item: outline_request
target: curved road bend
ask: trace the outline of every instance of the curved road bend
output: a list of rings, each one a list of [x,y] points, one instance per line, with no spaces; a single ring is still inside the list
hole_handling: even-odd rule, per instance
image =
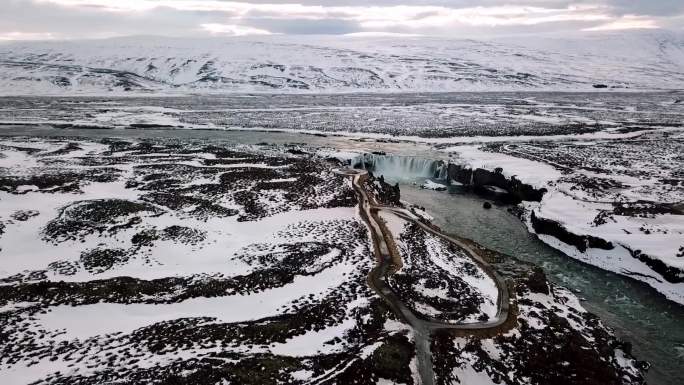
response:
[[[375,254],[378,262],[370,272],[367,280],[370,287],[392,308],[395,313],[406,321],[414,329],[418,369],[423,385],[434,385],[434,375],[430,345],[430,336],[433,331],[442,330],[458,330],[475,331],[496,330],[509,320],[510,310],[510,296],[508,286],[505,280],[468,245],[461,241],[448,236],[423,223],[419,218],[409,211],[404,209],[377,205],[369,197],[367,192],[360,182],[367,174],[366,170],[346,169],[336,171],[342,175],[350,176],[359,202],[359,213],[370,229]],[[432,319],[424,319],[418,316],[405,305],[392,290],[384,279],[393,261],[393,257],[400,258],[400,256],[393,256],[386,239],[393,236],[384,232],[373,212],[382,210],[393,213],[405,220],[415,223],[425,230],[437,236],[462,248],[495,282],[498,290],[497,313],[495,318],[485,322],[471,323],[450,323]]]

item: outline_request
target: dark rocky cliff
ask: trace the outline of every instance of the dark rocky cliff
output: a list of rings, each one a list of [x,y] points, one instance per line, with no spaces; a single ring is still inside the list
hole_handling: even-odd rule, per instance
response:
[[[518,203],[522,201],[540,201],[547,190],[543,188],[537,189],[530,185],[522,182],[513,176],[508,178],[502,173],[503,169],[498,168],[493,171],[480,168],[473,169],[466,166],[450,163],[448,167],[447,175],[449,180],[458,182],[471,189],[477,194],[499,199],[507,203]],[[492,187],[505,190],[505,193],[495,191]]]

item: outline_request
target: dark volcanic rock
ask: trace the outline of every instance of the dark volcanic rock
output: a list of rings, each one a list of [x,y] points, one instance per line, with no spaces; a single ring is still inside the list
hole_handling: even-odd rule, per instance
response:
[[[96,248],[82,253],[80,259],[81,262],[88,271],[95,274],[101,273],[110,269],[115,265],[125,263],[129,257],[128,250],[120,249]]]
[[[407,384],[412,384],[413,382],[410,366],[411,359],[415,356],[413,344],[403,335],[397,335],[388,338],[386,342],[375,351],[371,357],[373,366],[381,378],[392,378]]]
[[[471,189],[477,194],[490,197],[506,203],[518,203],[522,201],[540,201],[546,191],[544,188],[538,189],[522,182],[514,176],[507,178],[503,173],[503,169],[499,168],[491,171],[480,168],[473,170],[465,166],[451,163],[448,166],[448,179],[456,181]],[[492,186],[506,191],[506,193],[498,193],[493,189],[487,186]]]
[[[679,283],[684,282],[684,270],[678,268],[673,266],[669,266],[660,260],[643,253],[639,250],[632,250],[628,249],[633,257],[644,263],[654,271],[661,275],[664,279],[671,283]]]
[[[454,180],[464,185],[472,185],[472,173],[473,175],[472,169],[451,163],[448,166],[448,177],[450,180]]]
[[[17,221],[26,221],[31,218],[36,216],[39,215],[39,212],[34,210],[21,210],[14,212],[11,216],[11,218]]]
[[[382,175],[376,178],[370,171],[365,182],[366,189],[374,194],[376,200],[383,205],[402,206],[400,199],[400,189],[398,183],[394,185],[387,183]]]
[[[544,234],[553,236],[563,242],[573,246],[582,252],[586,252],[588,248],[598,248],[606,250],[610,250],[614,249],[614,245],[612,243],[601,238],[585,235],[580,236],[570,232],[558,222],[551,220],[537,217],[533,210],[531,213],[531,222],[534,230],[539,234]]]
[[[501,188],[507,191],[508,185],[508,181],[502,173],[502,169],[498,169],[493,172],[484,169],[478,168],[473,173],[473,178],[472,183],[475,187],[479,187],[487,185]]]
[[[531,292],[538,293],[549,294],[549,289],[547,280],[544,272],[542,268],[536,266],[532,269],[532,273],[528,277],[526,283]]]

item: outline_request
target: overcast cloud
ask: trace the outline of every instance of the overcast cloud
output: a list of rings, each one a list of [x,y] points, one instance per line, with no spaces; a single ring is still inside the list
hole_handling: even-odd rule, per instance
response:
[[[611,30],[645,28],[681,29],[684,24],[684,0],[581,0],[575,1],[553,0],[487,0],[483,1],[461,0],[339,0],[261,0],[239,1],[204,0],[0,0],[0,40],[99,38],[130,35],[217,36],[280,34],[327,34],[394,33],[450,36],[507,35],[521,33],[553,32],[562,33],[587,30]]]

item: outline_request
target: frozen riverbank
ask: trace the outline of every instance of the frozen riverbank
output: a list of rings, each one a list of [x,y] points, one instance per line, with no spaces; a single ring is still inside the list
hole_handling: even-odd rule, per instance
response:
[[[526,200],[521,203],[521,215],[531,232],[537,233],[543,241],[572,257],[582,261],[647,283],[675,302],[684,303],[684,217],[681,205],[684,200],[684,184],[678,175],[684,149],[684,137],[678,133],[651,133],[632,139],[607,141],[504,144],[479,147],[470,146],[452,147],[446,150],[456,156],[456,161],[473,169],[482,168],[491,171],[501,168],[501,173],[509,179],[513,177],[538,189],[546,190],[540,201]]]

